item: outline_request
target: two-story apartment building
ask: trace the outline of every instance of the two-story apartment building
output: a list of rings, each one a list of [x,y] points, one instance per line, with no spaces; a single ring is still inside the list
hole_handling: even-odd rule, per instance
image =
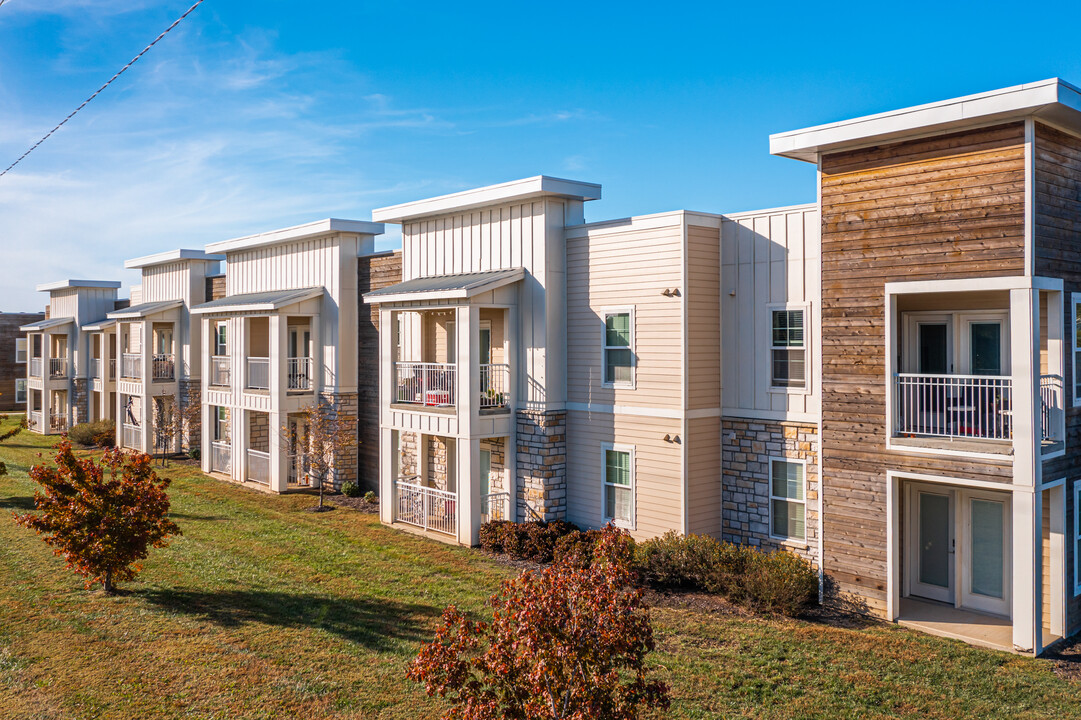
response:
[[[120,281],[63,280],[36,286],[38,291],[50,293],[45,319],[22,326],[19,331],[26,333],[29,362],[27,368],[27,417],[30,430],[44,434],[64,433],[74,424],[90,419],[91,357],[90,333],[83,328],[103,318],[118,306],[117,292]]]
[[[0,412],[25,412],[28,393],[28,366],[29,362],[28,339],[20,327],[45,319],[43,313],[22,313],[0,312]]]

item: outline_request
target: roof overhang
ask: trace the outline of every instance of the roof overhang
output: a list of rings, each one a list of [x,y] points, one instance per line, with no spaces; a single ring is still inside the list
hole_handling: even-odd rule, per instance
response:
[[[205,249],[210,253],[226,253],[339,233],[347,234],[376,236],[385,232],[382,223],[329,218],[305,224],[208,244]]]
[[[107,313],[107,318],[114,320],[127,320],[143,318],[163,313],[181,306],[182,300],[170,300],[168,301],[162,301],[142,303],[117,310]]]
[[[1081,129],[1081,90],[1057,77],[1048,80],[922,105],[771,135],[770,140],[771,154],[815,163],[820,155],[843,150],[959,131],[971,127],[1023,119],[1032,116],[1066,128]]]
[[[526,273],[523,268],[508,269],[428,277],[414,279],[369,292],[363,296],[365,303],[383,303],[418,302],[436,300],[465,300],[523,279]]]
[[[226,260],[225,256],[220,254],[208,254],[202,250],[192,249],[176,249],[124,261],[125,269],[136,269],[184,260],[215,262]]]
[[[38,332],[49,329],[58,328],[73,323],[75,319],[68,317],[51,318],[20,326],[19,330],[22,332]]]
[[[42,292],[46,292],[59,289],[70,288],[94,288],[117,289],[121,287],[120,281],[105,281],[68,279],[36,285],[36,290]]]
[[[373,219],[380,222],[400,223],[428,216],[456,213],[478,208],[522,201],[546,196],[566,198],[583,201],[599,199],[601,195],[601,185],[544,176],[535,176],[527,178],[422,200],[372,210]]]
[[[111,328],[115,326],[117,321],[116,320],[108,318],[84,325],[80,328],[85,332],[100,332]]]
[[[322,287],[313,287],[300,289],[232,295],[192,307],[190,312],[194,315],[221,313],[225,314],[243,312],[273,312],[292,305],[322,296],[325,292]]]

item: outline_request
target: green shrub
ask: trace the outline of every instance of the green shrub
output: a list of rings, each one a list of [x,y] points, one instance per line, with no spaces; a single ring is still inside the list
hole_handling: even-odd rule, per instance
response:
[[[110,447],[115,445],[115,423],[111,420],[104,420],[91,423],[81,423],[73,426],[68,433],[69,440],[84,446]]]
[[[353,498],[358,497],[362,494],[360,488],[357,484],[350,481],[345,481],[341,487],[341,493],[347,497]]]
[[[379,500],[377,495],[374,491],[368,490],[364,495],[364,500],[368,503],[375,503]]]
[[[198,447],[193,447],[189,449],[188,455],[190,459],[197,461],[201,459],[201,449]]]
[[[743,576],[743,602],[758,611],[778,613],[788,616],[795,616],[818,599],[818,574],[809,561],[791,552],[785,551],[770,552],[754,552]]]
[[[724,569],[721,565],[727,554],[722,543],[709,536],[690,535],[686,536],[670,531],[664,535],[638,544],[635,561],[643,580],[658,587],[706,590],[717,584]]]

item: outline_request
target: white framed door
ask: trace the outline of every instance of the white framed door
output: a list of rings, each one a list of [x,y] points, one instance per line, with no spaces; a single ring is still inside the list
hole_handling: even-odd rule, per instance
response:
[[[1004,376],[1009,374],[1008,314],[1003,312],[991,313],[966,313],[960,315],[959,322],[961,335],[960,360],[962,374],[971,375]]]
[[[955,533],[956,498],[954,489],[914,484],[909,486],[909,525],[907,594],[953,604],[956,598]]]
[[[1008,496],[1000,493],[965,491],[962,495],[961,513],[963,526],[961,553],[963,557],[960,606],[967,608],[1006,616],[1010,615],[1010,537],[1011,527],[1010,518],[1011,504]]]
[[[905,338],[903,344],[906,350],[903,366],[905,372],[939,375],[951,374],[954,370],[953,318],[950,314],[918,312],[911,312],[904,315]]]

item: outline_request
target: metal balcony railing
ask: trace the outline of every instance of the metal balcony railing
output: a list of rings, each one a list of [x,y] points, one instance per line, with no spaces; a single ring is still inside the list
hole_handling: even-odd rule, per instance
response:
[[[495,492],[480,496],[480,503],[481,523],[485,523],[496,520],[508,520],[510,517],[510,494],[507,492]]]
[[[456,364],[413,362],[398,362],[394,364],[395,371],[396,391],[395,402],[432,406],[452,406],[456,405],[457,368]]]
[[[123,353],[121,357],[121,377],[128,379],[142,379],[142,358],[141,354],[133,353]]]
[[[1062,376],[1046,374],[1040,376],[1041,418],[1041,440],[1046,441],[1054,441],[1062,438],[1056,438],[1056,430],[1058,426],[1058,420],[1065,409],[1064,400],[1064,382]]]
[[[312,389],[311,371],[312,373],[312,360],[308,357],[292,357],[287,359],[287,389],[297,391],[306,391]]]
[[[270,479],[270,454],[266,452],[249,449],[247,452],[247,480],[264,485],[269,485]]]
[[[43,357],[32,357],[30,360],[30,375],[33,377],[43,377]]]
[[[499,408],[508,406],[510,397],[510,368],[508,364],[481,364],[480,369],[480,408]]]
[[[171,380],[175,379],[175,359],[173,353],[159,353],[153,355],[152,362],[152,380]]]
[[[231,446],[229,442],[215,441],[211,443],[211,461],[210,468],[212,472],[216,472],[231,475]]]
[[[50,431],[56,433],[62,433],[67,431],[67,412],[53,412],[50,417]]]
[[[396,482],[396,520],[403,523],[453,536],[457,534],[456,505],[456,493],[404,482]]]
[[[68,363],[66,358],[49,358],[49,375],[51,379],[60,379],[68,377]]]
[[[116,359],[110,357],[109,362],[108,381],[112,382],[116,380]]]
[[[89,365],[89,374],[92,379],[100,379],[102,376],[102,362],[100,358],[91,358]]]
[[[124,448],[135,449],[142,449],[142,428],[138,426],[124,423],[122,427],[122,444]]]
[[[229,387],[231,383],[231,358],[228,356],[212,356],[210,364],[210,374],[209,383],[211,386],[224,387]]]
[[[895,397],[896,409],[896,434],[934,437],[1012,440],[1012,378],[1004,376],[941,375],[901,373],[896,376]]]
[[[269,358],[265,357],[251,357],[247,359],[247,382],[246,387],[250,389],[263,390],[269,390],[270,385]]]

